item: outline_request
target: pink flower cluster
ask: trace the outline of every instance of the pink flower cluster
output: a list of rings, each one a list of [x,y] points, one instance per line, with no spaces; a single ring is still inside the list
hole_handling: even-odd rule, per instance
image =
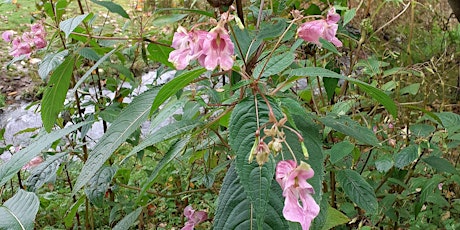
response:
[[[320,46],[321,46],[319,39],[322,38],[334,44],[335,46],[340,47],[342,46],[342,42],[336,37],[338,27],[337,23],[340,19],[340,15],[336,13],[335,9],[333,6],[328,12],[326,19],[316,20],[304,23],[299,28],[297,32],[298,36],[306,41],[311,42]]]
[[[319,214],[320,208],[313,198],[314,190],[313,188],[306,180],[314,176],[314,171],[307,163],[303,162],[298,166],[295,161],[291,160],[281,161],[277,164],[276,171],[276,180],[280,185],[283,191],[283,195],[285,199],[283,211],[283,215],[286,220],[300,223],[303,230],[309,229],[312,221]]]
[[[172,46],[175,50],[170,53],[168,61],[174,64],[177,69],[180,70],[184,69],[193,60],[197,59],[200,65],[204,67],[208,70],[214,70],[218,65],[224,70],[230,70],[233,65],[234,46],[225,28],[224,29],[220,24],[209,32],[198,30],[187,31],[184,27],[179,27],[173,37]]]
[[[31,52],[36,49],[41,49],[47,46],[46,36],[46,32],[42,23],[36,23],[31,26],[31,31],[25,32],[20,36],[13,38],[15,32],[11,30],[6,31],[2,33],[2,38],[7,42],[12,42],[12,47],[10,51],[10,55],[17,57],[24,55],[30,56]]]
[[[205,221],[208,217],[207,218],[207,213],[204,211],[195,211],[189,204],[184,210],[184,214],[187,218],[188,219],[184,227],[180,230],[193,230],[195,226],[196,225],[200,223]]]

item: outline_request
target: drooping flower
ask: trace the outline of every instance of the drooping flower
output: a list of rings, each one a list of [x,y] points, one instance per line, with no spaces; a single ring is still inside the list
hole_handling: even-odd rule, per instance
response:
[[[6,30],[8,31],[4,31],[2,34],[2,39],[7,42],[11,42],[13,39],[14,31],[10,30]]]
[[[196,225],[200,223],[205,221],[207,218],[207,213],[204,211],[195,211],[189,204],[184,210],[184,216],[186,216],[188,220],[187,221],[184,226],[181,230],[193,230],[195,226]]]
[[[233,61],[234,46],[227,32],[223,27],[219,25],[208,33],[205,40],[203,42],[203,51],[202,55],[198,59],[201,65],[207,69],[212,70],[219,66],[224,70],[229,70],[232,68],[234,60]]]
[[[298,166],[295,161],[291,160],[281,161],[277,164],[276,171],[276,179],[282,188],[285,199],[283,211],[283,215],[286,220],[300,223],[303,230],[309,229],[312,221],[319,214],[320,208],[313,198],[314,190],[313,188],[306,180],[314,176],[314,171],[307,163],[303,162]]]
[[[185,28],[180,26],[175,33],[172,42],[172,47],[176,49],[170,53],[168,61],[174,64],[177,69],[180,70],[184,69],[189,64],[191,60],[195,59],[202,53],[200,45],[205,38],[207,32],[203,31],[192,31],[188,32]]]
[[[337,23],[340,19],[340,15],[335,12],[335,8],[333,6],[328,12],[326,19],[316,20],[305,23],[300,26],[297,32],[299,37],[306,41],[311,42],[319,46],[321,46],[319,39],[322,38],[334,44],[335,46],[340,47],[344,44],[336,37],[338,27]]]

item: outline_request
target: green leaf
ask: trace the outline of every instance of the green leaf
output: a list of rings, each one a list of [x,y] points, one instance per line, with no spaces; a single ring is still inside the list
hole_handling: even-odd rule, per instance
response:
[[[44,93],[42,100],[41,117],[46,131],[50,132],[54,125],[59,114],[63,108],[66,95],[70,84],[70,80],[72,76],[74,65],[75,60],[73,56],[69,56],[62,64],[58,66],[51,76]]]
[[[180,140],[173,144],[165,155],[156,166],[149,178],[144,184],[142,187],[142,192],[144,192],[151,187],[157,177],[160,173],[163,168],[168,164],[178,155],[184,150],[186,146],[190,141],[190,135],[187,135],[187,136],[180,138]]]
[[[335,54],[341,56],[341,53],[339,52],[334,44],[322,38],[319,39],[319,40],[322,45],[323,48],[330,51]]]
[[[217,230],[226,229],[257,229],[255,217],[251,213],[251,202],[246,195],[244,187],[241,184],[235,169],[235,164],[232,164],[225,177],[219,195],[216,214],[214,220],[213,229]],[[281,189],[277,183],[272,183],[269,189],[269,195],[267,198],[268,202],[266,206],[265,218],[261,229],[271,229],[275,230],[284,229],[289,229],[287,222],[283,216],[282,212],[284,204]]]
[[[5,202],[0,208],[0,229],[11,230],[23,229],[26,230],[34,230],[34,220],[39,208],[39,199],[35,194],[31,192],[27,192],[23,190],[19,190],[16,194]]]
[[[277,38],[285,31],[287,24],[285,20],[281,19],[277,18],[279,19],[273,19],[277,21],[275,24],[269,23],[262,23],[260,32],[258,33],[256,37],[257,39],[266,40]]]
[[[293,52],[288,52],[275,56],[271,57],[271,59],[267,61],[265,60],[259,63],[255,68],[253,74],[254,78],[258,78],[260,74],[262,76],[260,77],[265,77],[278,74],[288,67],[292,64],[295,58],[295,56]]]
[[[426,137],[430,136],[434,131],[435,133],[436,128],[434,126],[426,124],[415,124],[411,126],[409,128],[412,134],[413,134],[416,136],[422,137]]]
[[[187,16],[189,15],[187,14],[170,14],[168,15],[163,15],[159,17],[158,17],[152,22],[153,26],[160,27],[162,27],[166,25],[170,25],[176,22],[180,21]]]
[[[373,131],[366,127],[361,126],[359,123],[353,120],[347,116],[337,116],[333,114],[329,114],[324,117],[318,118],[320,122],[329,127],[335,130],[354,138],[359,141],[369,145],[376,146],[380,145],[378,140],[375,135]]]
[[[161,63],[171,68],[175,68],[173,64],[168,61],[169,56],[170,52],[174,50],[173,48],[155,44],[151,43],[147,46],[147,50],[149,51],[149,56],[151,60],[160,62]]]
[[[330,100],[332,99],[338,84],[339,79],[332,78],[328,78],[326,77],[322,79],[324,84],[324,87],[326,91],[328,99]]]
[[[356,14],[356,9],[354,8],[351,9],[346,11],[344,15],[343,22],[343,26],[347,25],[355,16]]]
[[[458,173],[455,167],[447,160],[446,159],[435,156],[430,156],[422,159],[422,160],[433,168],[440,172],[445,172],[453,174],[457,174]]]
[[[393,167],[394,163],[392,156],[388,154],[384,154],[386,155],[381,156],[375,161],[375,165],[378,171],[382,173],[386,173],[387,172]]]
[[[183,11],[195,13],[203,15],[209,17],[214,18],[215,16],[214,12],[201,10],[185,8],[160,8],[162,9],[157,9],[156,12],[169,11]]]
[[[76,91],[81,84],[91,75],[93,71],[116,51],[116,49],[114,49],[112,50],[106,54],[95,63],[80,79],[75,85],[73,89],[71,91],[72,94]]]
[[[202,74],[207,71],[203,68],[199,68],[199,69],[184,72],[184,73],[176,77],[167,83],[163,86],[161,88],[158,94],[153,103],[150,113],[151,114],[157,110],[161,104],[162,104],[170,97],[186,86],[196,78]]]
[[[336,209],[329,206],[327,211],[327,215],[325,224],[322,229],[324,230],[328,230],[337,226],[348,223],[350,220],[348,217],[341,212]]]
[[[395,166],[400,169],[401,169],[410,164],[415,160],[417,159],[419,155],[418,150],[418,146],[416,145],[408,145],[410,146],[406,147],[399,152],[394,156]]]
[[[182,120],[165,126],[156,131],[152,134],[148,135],[143,141],[133,148],[121,162],[120,164],[123,164],[130,157],[149,146],[151,146],[161,142],[172,138],[176,136],[192,130],[200,124],[199,122],[192,120]]]
[[[337,171],[337,180],[347,196],[351,199],[350,200],[357,204],[358,206],[371,214],[376,214],[378,210],[378,206],[377,199],[375,195],[374,190],[364,178],[359,174],[355,171],[348,169],[344,169],[346,170],[341,170]]]
[[[60,30],[64,32],[66,36],[66,40],[75,29],[89,14],[82,14],[84,15],[80,15],[73,18],[68,19],[64,21],[60,22],[59,26]]]
[[[235,107],[230,119],[229,128],[229,144],[236,155],[236,169],[245,193],[253,207],[254,214],[256,219],[257,227],[261,229],[265,216],[270,188],[275,170],[275,162],[271,157],[263,166],[259,166],[255,161],[249,164],[248,159],[255,141],[255,132],[257,129],[257,124],[264,125],[268,120],[268,108],[265,102],[262,98],[257,98],[257,105],[256,107],[254,97],[248,97],[242,101]],[[272,102],[271,105],[274,113],[280,115],[279,108]],[[258,111],[256,112],[257,107]]]
[[[183,108],[188,100],[188,98],[184,97],[183,97],[178,100],[174,99],[176,98],[171,98],[159,111],[154,117],[152,117],[150,124],[150,132],[151,132],[159,127],[164,122],[168,119],[172,117],[170,116],[174,114],[178,111]],[[197,124],[197,121],[193,123]]]
[[[89,60],[96,61],[97,61],[101,58],[100,57],[95,50],[89,47],[84,47],[80,49],[78,49],[78,53],[85,58]]]
[[[408,94],[412,95],[416,95],[418,92],[421,84],[419,83],[414,83],[412,84],[411,84],[405,87],[400,90],[400,95]]]
[[[80,196],[80,198],[74,203],[71,206],[67,211],[67,212],[64,217],[64,223],[67,228],[69,228],[73,225],[73,221],[80,206],[86,201],[86,197],[84,196]]]
[[[40,62],[38,72],[41,79],[45,81],[47,78],[50,72],[52,71],[63,62],[65,57],[67,56],[69,52],[68,50],[66,50],[56,53],[50,53],[46,55],[44,59]]]
[[[39,154],[42,150],[46,148],[55,141],[60,138],[66,135],[84,125],[88,124],[88,122],[84,122],[62,129],[53,131],[53,132],[42,135],[34,139],[28,147],[14,154],[9,161],[1,165],[0,166],[0,186],[2,186],[6,183],[26,164]]]
[[[129,19],[130,18],[126,11],[123,8],[123,7],[111,1],[103,1],[91,0],[92,2],[104,7],[110,11],[110,12],[118,14],[123,17],[127,19]]]
[[[331,148],[330,153],[330,159],[332,164],[335,164],[340,161],[346,156],[350,154],[353,150],[355,146],[351,143],[348,141],[344,141],[336,144]]]
[[[54,182],[56,178],[56,173],[59,167],[60,163],[58,160],[62,157],[68,153],[65,152],[54,155],[33,169],[30,173],[31,174],[25,182],[28,191],[29,191],[35,192],[46,183]]]
[[[346,80],[353,83],[357,85],[364,91],[384,106],[393,117],[397,117],[397,107],[393,100],[386,94],[382,91],[366,83],[356,79],[346,77],[329,70],[323,68],[317,67],[305,67],[303,68],[295,69],[291,70],[289,82],[291,82],[299,79],[299,77],[311,76],[315,76],[335,78]]]
[[[119,222],[117,224],[113,229],[114,230],[128,230],[135,222],[141,213],[142,209],[142,207],[140,207],[138,208],[126,216]]]
[[[117,167],[113,166],[104,166],[90,179],[86,188],[85,189],[85,193],[91,202],[93,204],[99,207],[102,207],[105,194],[107,191],[113,178],[117,171]]]
[[[153,101],[159,90],[156,87],[145,92],[134,98],[132,102],[124,109],[122,111],[116,119],[107,130],[107,131],[101,138],[89,155],[89,157],[85,163],[75,184],[73,191],[73,195],[84,186],[96,173],[100,169],[104,163],[113,153],[132,133],[138,129],[143,122],[147,119],[150,109],[151,101]]]

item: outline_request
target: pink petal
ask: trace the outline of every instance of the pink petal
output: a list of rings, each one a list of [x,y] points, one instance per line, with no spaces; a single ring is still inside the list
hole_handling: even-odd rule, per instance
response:
[[[306,22],[300,26],[297,32],[299,37],[307,41],[315,44],[320,45],[319,39],[322,35],[325,27],[327,24],[325,20],[316,20],[314,21]]]
[[[39,37],[35,37],[33,41],[37,49],[41,49],[45,47],[46,47],[47,43],[47,41],[43,38]]]
[[[299,222],[301,225],[303,230],[309,230],[311,223],[315,217],[319,214],[320,208],[313,198],[308,192],[307,190],[303,189],[298,189],[290,188],[287,192],[285,201],[285,205],[283,209],[283,215],[287,220],[295,222]],[[299,202],[299,197],[301,202]]]
[[[13,39],[14,31],[10,30],[6,30],[8,31],[4,31],[2,34],[2,39],[7,42],[11,42]]]
[[[190,222],[187,221],[184,226],[181,230],[193,230],[194,228],[194,224]]]
[[[340,19],[340,15],[336,13],[336,11],[334,7],[332,7],[328,12],[326,21],[328,22],[326,23],[337,23]]]
[[[43,158],[39,156],[37,157],[35,157],[22,168],[23,170],[30,169],[37,166],[43,162]]]
[[[193,215],[191,219],[193,222],[193,223],[197,224],[206,221],[208,217],[207,212],[203,211],[196,211]]]
[[[192,207],[193,206],[189,205],[184,209],[184,216],[188,218],[188,219],[192,219],[192,217],[195,211]]]

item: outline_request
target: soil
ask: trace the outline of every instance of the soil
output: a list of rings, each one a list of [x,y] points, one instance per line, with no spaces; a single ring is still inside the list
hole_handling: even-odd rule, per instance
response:
[[[38,99],[36,95],[37,88],[41,83],[32,74],[36,74],[36,64],[31,64],[24,61],[13,64],[8,69],[6,66],[7,63],[2,62],[2,67],[0,70],[0,93],[4,98],[6,106],[26,101],[32,101]]]

